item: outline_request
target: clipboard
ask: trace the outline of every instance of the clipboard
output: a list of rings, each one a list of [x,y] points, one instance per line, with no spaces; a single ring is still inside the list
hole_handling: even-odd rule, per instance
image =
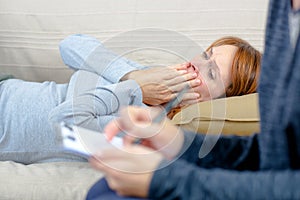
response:
[[[88,158],[102,149],[107,148],[120,148],[123,146],[123,142],[122,138],[118,137],[114,137],[111,141],[108,141],[104,133],[98,132],[81,127],[64,123],[61,123],[56,127],[61,137],[61,144],[63,149],[68,152],[76,154],[83,157]]]

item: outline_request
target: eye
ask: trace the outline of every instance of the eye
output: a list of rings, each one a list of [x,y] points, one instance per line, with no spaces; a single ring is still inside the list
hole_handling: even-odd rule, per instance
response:
[[[216,76],[215,70],[212,68],[211,67],[208,71],[208,75],[211,80],[215,80]]]
[[[204,51],[202,54],[202,57],[206,60],[210,59],[209,58],[208,54]]]
[[[213,47],[212,47],[209,52],[209,55],[212,56],[213,54]]]

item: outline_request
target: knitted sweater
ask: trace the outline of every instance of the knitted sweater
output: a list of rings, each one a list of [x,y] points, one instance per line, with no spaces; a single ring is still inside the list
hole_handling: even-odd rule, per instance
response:
[[[300,191],[297,187],[300,183],[300,103],[300,46],[299,35],[295,47],[290,42],[289,23],[290,1],[282,0],[270,0],[266,33],[265,52],[263,58],[261,75],[259,87],[259,97],[261,124],[261,133],[246,137],[227,136],[220,137],[214,147],[206,157],[199,158],[199,150],[204,140],[213,141],[213,137],[190,133],[185,133],[185,144],[179,158],[172,162],[163,161],[153,176],[149,192],[150,199],[300,199]]]

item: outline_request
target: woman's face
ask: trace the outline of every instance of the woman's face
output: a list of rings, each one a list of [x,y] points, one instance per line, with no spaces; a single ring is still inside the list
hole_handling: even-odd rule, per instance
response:
[[[201,82],[200,86],[193,89],[200,94],[200,100],[203,101],[217,98],[225,94],[226,88],[230,86],[231,82],[231,69],[234,56],[237,50],[237,47],[230,45],[224,45],[211,48],[209,51],[205,52],[191,60],[191,65],[187,70],[192,73],[197,73],[197,77]]]

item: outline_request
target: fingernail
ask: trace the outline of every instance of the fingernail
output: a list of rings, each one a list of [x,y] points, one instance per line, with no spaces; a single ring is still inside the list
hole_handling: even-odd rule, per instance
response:
[[[183,74],[186,74],[187,72],[187,70],[181,70],[179,71]]]
[[[200,94],[198,93],[194,93],[195,97],[195,98],[199,98],[200,96]]]
[[[196,79],[195,82],[200,85],[202,81],[200,79]]]

